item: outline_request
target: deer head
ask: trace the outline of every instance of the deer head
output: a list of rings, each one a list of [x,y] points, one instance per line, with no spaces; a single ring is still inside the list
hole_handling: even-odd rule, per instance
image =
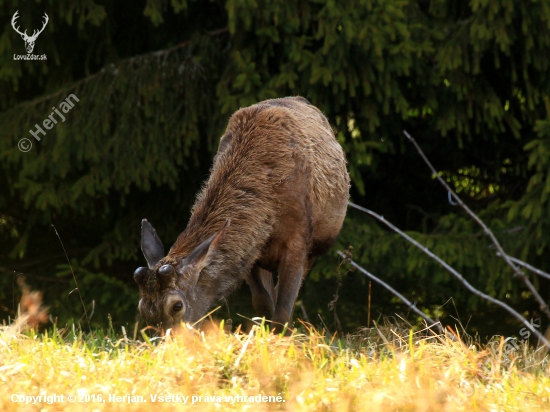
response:
[[[198,296],[196,292],[196,286],[202,271],[212,263],[219,250],[220,243],[229,224],[229,218],[220,230],[197,246],[186,258],[181,259],[173,264],[159,264],[164,257],[164,247],[155,230],[145,218],[142,222],[142,250],[149,267],[139,267],[134,274],[134,278],[139,286],[142,297],[138,306],[139,311],[143,319],[150,325],[161,326],[165,329],[176,327],[182,322],[194,322],[207,310],[202,307],[204,301],[203,296]]]
[[[25,47],[28,54],[32,53],[36,40],[39,34],[43,31],[49,20],[48,14],[44,13],[45,20],[42,27],[39,31],[34,30],[32,36],[28,36],[26,32],[21,32],[17,26],[16,28],[16,21],[18,17],[18,11],[16,11],[12,19],[11,23],[14,30],[19,34],[20,34],[25,43]]]

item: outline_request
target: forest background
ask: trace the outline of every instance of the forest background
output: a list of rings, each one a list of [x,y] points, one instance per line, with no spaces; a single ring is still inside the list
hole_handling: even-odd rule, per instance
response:
[[[135,324],[138,291],[131,274],[145,262],[140,250],[140,221],[147,217],[168,248],[185,227],[196,194],[206,177],[229,116],[239,108],[270,98],[301,94],[325,113],[347,155],[352,182],[351,199],[393,222],[461,272],[472,285],[514,306],[530,320],[540,317],[536,303],[499,257],[479,226],[453,204],[401,131],[405,129],[414,136],[440,173],[494,232],[508,253],[548,272],[550,239],[550,2],[539,0],[371,0],[349,1],[319,0],[137,1],[1,0],[0,21],[4,23],[0,45],[0,320],[15,317],[20,294],[16,279],[23,274],[31,287],[42,291],[52,317],[60,325],[82,319],[84,313],[72,271],[93,326]],[[317,261],[302,288],[298,299],[312,324],[352,332],[367,324],[368,280],[357,271],[347,273],[335,252],[353,246],[353,259],[400,291],[426,313],[454,326],[459,318],[469,333],[485,338],[495,334],[515,335],[522,326],[505,312],[473,296],[444,269],[370,217],[350,208],[340,238],[328,254]],[[399,314],[414,324],[420,323],[404,304],[374,283],[371,295],[371,319]],[[254,314],[246,284],[215,315],[237,323]],[[24,42],[10,24],[17,10],[20,31],[40,29],[46,12],[50,20],[37,39],[33,53],[48,56],[46,61],[15,60],[14,55],[26,54]],[[37,141],[29,133],[72,93],[79,99],[66,117]],[[544,299],[550,302],[550,282],[531,277]],[[20,139],[29,139],[33,149],[22,152]]]

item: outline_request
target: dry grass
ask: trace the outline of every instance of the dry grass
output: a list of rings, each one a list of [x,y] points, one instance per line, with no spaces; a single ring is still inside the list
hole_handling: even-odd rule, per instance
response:
[[[2,332],[5,337],[12,335],[18,335],[25,331],[36,328],[40,325],[46,323],[48,320],[48,315],[47,308],[42,307],[42,293],[38,291],[30,291],[30,288],[25,284],[24,277],[18,277],[18,283],[22,293],[21,301],[20,301],[18,309],[18,315],[15,321],[7,327],[2,329]]]
[[[466,337],[434,336],[428,331],[412,332],[390,326],[365,330],[337,341],[303,325],[300,332],[288,337],[270,334],[264,326],[256,326],[248,333],[225,333],[223,323],[201,332],[186,328],[180,334],[151,341],[143,334],[139,340],[116,336],[113,330],[83,334],[75,328],[63,331],[55,330],[38,335],[31,331],[25,334],[17,333],[12,326],[0,329],[0,410],[26,410],[183,410],[190,408],[200,410],[379,411],[531,411],[550,410],[550,361],[524,345],[508,356],[503,349],[505,342],[496,340],[482,349],[469,343]],[[46,398],[32,405],[13,401],[12,394],[29,396],[64,394],[64,400],[49,404]],[[270,395],[275,402],[251,402],[229,397]],[[151,402],[154,396],[180,395],[179,401]],[[128,401],[127,397],[109,401],[109,396],[141,396],[145,402]],[[68,402],[69,394],[76,395],[76,402]]]

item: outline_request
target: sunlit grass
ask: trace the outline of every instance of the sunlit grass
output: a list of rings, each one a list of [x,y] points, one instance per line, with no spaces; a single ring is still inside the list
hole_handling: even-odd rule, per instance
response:
[[[225,333],[222,324],[201,332],[186,328],[177,335],[151,341],[143,335],[136,340],[109,332],[81,333],[76,327],[64,331],[54,330],[37,335],[32,332],[22,335],[5,328],[0,331],[0,410],[170,410],[192,408],[199,410],[233,410],[406,411],[453,411],[550,410],[550,373],[548,360],[524,346],[510,355],[505,355],[500,342],[481,349],[451,337],[430,337],[430,332],[422,331],[399,337],[390,328],[372,329],[339,340],[303,326],[290,337],[273,335],[262,325],[254,326],[249,333]],[[43,401],[30,406],[12,401],[13,393],[36,397],[41,394],[65,396],[65,401],[49,404]],[[153,396],[180,395],[179,399],[153,403]],[[128,396],[142,396],[145,402],[128,402]],[[257,402],[259,395],[271,397],[272,402]],[[67,402],[68,394],[76,395],[76,402]],[[110,400],[109,395],[127,397]]]

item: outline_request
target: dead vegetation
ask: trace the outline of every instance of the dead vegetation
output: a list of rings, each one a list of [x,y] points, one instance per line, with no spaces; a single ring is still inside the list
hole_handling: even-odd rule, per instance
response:
[[[17,309],[17,315],[13,322],[7,326],[1,327],[1,330],[4,335],[17,335],[32,329],[36,329],[40,326],[46,324],[48,321],[48,308],[42,306],[42,292],[38,291],[31,291],[29,287],[25,282],[24,277],[20,276],[17,280],[22,293],[21,299]]]

